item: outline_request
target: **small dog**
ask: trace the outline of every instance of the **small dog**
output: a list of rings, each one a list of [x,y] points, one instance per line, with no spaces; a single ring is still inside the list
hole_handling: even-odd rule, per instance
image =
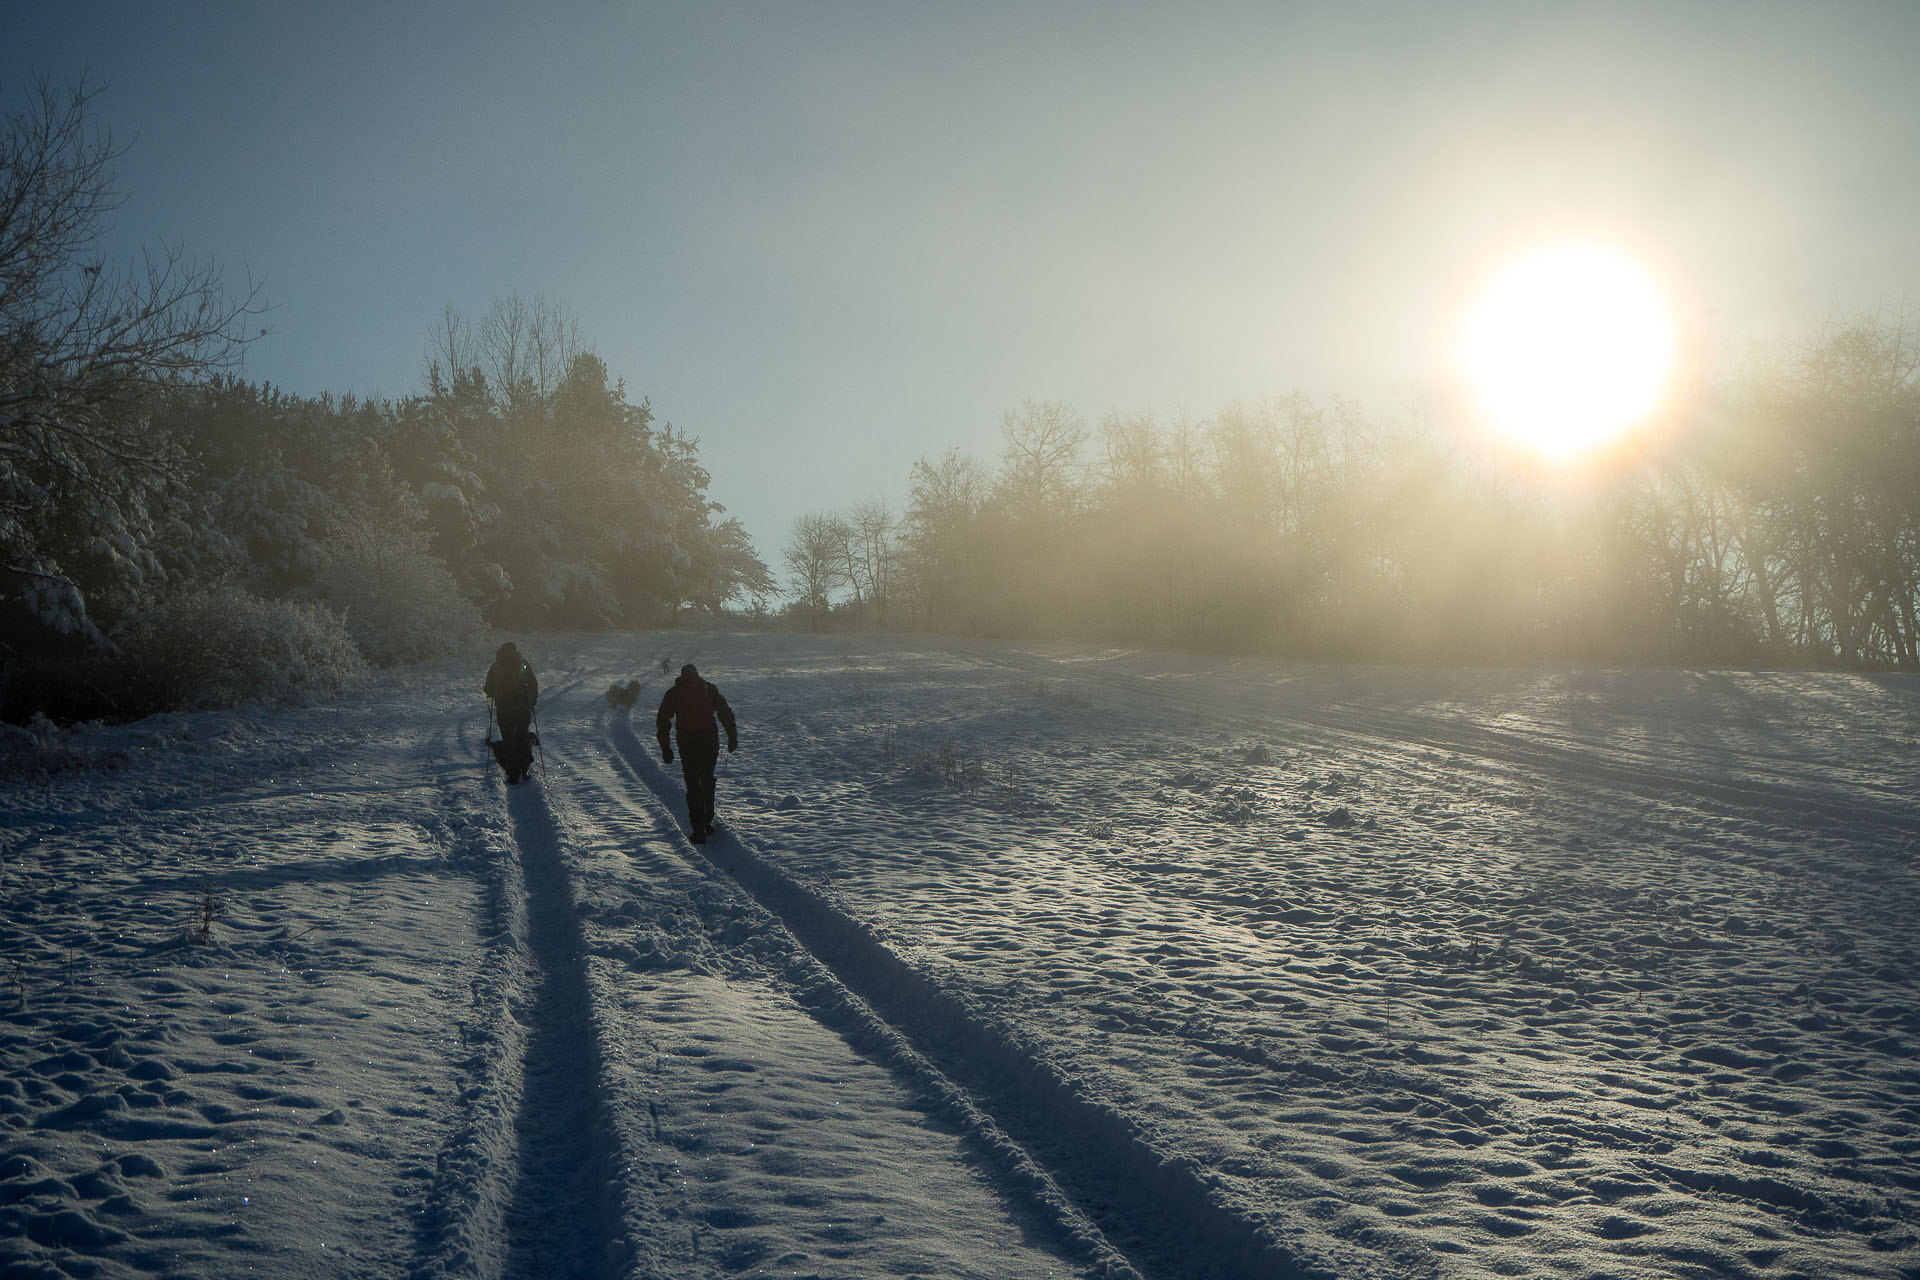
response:
[[[610,708],[630,708],[635,705],[640,691],[640,682],[636,679],[624,685],[616,683],[609,688],[606,695]]]
[[[660,671],[663,676],[668,675],[671,669],[671,659],[663,656],[660,660]]]

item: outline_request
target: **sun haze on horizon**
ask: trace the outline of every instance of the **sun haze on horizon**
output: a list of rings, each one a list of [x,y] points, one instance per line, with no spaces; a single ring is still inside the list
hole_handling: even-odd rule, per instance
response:
[[[1913,232],[1920,168],[1887,160],[1920,153],[1920,4],[1611,6],[1464,4],[925,5],[585,3],[565,6],[227,5],[219,21],[181,22],[175,6],[97,0],[9,6],[0,70],[12,106],[37,73],[102,85],[99,122],[123,142],[111,261],[163,240],[267,282],[271,331],[248,348],[243,376],[295,394],[403,399],[425,390],[424,346],[447,309],[478,318],[497,300],[542,293],[576,312],[585,340],[661,420],[698,439],[710,494],[772,555],[806,513],[910,496],[912,467],[954,449],[990,465],[1002,452],[1001,418],[1028,399],[1066,403],[1093,420],[1139,412],[1192,419],[1296,392],[1390,420],[1410,404],[1444,406],[1451,428],[1482,438],[1458,352],[1462,316],[1507,253],[1575,234],[1640,248],[1680,305],[1684,387],[1705,384],[1718,353],[1797,342],[1823,321],[1920,287]]]
[[[1466,317],[1460,347],[1461,364],[1486,419],[1509,439],[1553,461],[1579,459],[1646,421],[1658,407],[1674,370],[1675,328],[1669,302],[1648,271],[1622,250],[1600,242],[1567,242],[1536,248],[1508,260],[1482,289]]]

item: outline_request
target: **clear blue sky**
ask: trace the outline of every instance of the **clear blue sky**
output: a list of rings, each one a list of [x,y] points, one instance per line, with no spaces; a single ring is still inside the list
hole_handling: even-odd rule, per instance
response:
[[[12,10],[0,48],[0,89],[13,107],[32,73],[102,85],[99,116],[131,150],[121,165],[123,242],[181,238],[190,252],[265,279],[274,332],[250,354],[246,375],[294,390],[403,395],[420,389],[426,336],[447,304],[476,318],[499,296],[539,290],[576,311],[594,348],[659,415],[700,438],[715,497],[742,518],[772,563],[794,517],[883,494],[899,505],[912,461],[956,445],[992,461],[1000,415],[1028,398],[1065,400],[1092,420],[1113,409],[1199,413],[1296,389],[1387,407],[1441,379],[1469,286],[1500,255],[1546,233],[1604,231],[1653,261],[1715,347],[1806,336],[1837,313],[1900,302],[1920,286],[1920,4],[1839,4],[1167,4],[116,4],[75,1]]]

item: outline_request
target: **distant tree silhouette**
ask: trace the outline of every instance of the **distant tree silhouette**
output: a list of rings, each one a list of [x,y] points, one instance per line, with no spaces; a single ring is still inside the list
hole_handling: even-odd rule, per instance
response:
[[[776,584],[740,526],[706,495],[710,477],[700,462],[697,442],[668,424],[656,424],[649,402],[632,403],[599,357],[587,349],[577,321],[567,309],[539,294],[497,301],[476,325],[448,309],[429,338],[426,401],[401,417],[407,426],[411,474],[461,583],[484,604],[492,621],[513,627],[661,625],[687,606],[716,611],[735,599],[770,596]]]
[[[1029,402],[1001,419],[1005,449],[993,473],[955,451],[914,464],[898,545],[898,585],[920,626],[966,633],[1103,637],[1206,648],[1352,658],[1471,662],[1561,657],[1617,662],[1787,662],[1920,668],[1920,346],[1904,315],[1848,320],[1803,349],[1733,375],[1641,452],[1625,451],[1581,487],[1551,487],[1418,412],[1385,430],[1344,401],[1317,402],[1297,393],[1163,424],[1147,412],[1109,415],[1092,435],[1065,405]],[[828,529],[838,520],[839,558],[851,565],[852,521],[818,515]],[[840,579],[861,600],[874,588],[852,567]]]
[[[921,625],[935,630],[977,631],[980,613],[977,595],[987,572],[977,526],[986,495],[989,476],[977,462],[951,449],[937,463],[919,459],[912,468],[903,549],[903,569]]]
[[[846,520],[848,539],[845,574],[857,600],[864,597],[866,620],[882,628],[888,624],[899,572],[899,522],[885,498],[876,497],[854,505]]]
[[[839,517],[816,513],[801,516],[794,522],[784,552],[791,590],[797,598],[798,608],[812,630],[824,627],[831,608],[833,589],[843,580],[846,549],[850,539],[849,525]]]
[[[1853,318],[1832,328],[1817,342],[1756,380],[1742,420],[1752,425],[1752,447],[1725,450],[1718,461],[1748,506],[1746,538],[1766,590],[1760,609],[1789,643],[1816,660],[1836,659],[1846,665],[1920,666],[1920,618],[1916,618],[1916,596],[1920,594],[1920,342],[1907,316]]]

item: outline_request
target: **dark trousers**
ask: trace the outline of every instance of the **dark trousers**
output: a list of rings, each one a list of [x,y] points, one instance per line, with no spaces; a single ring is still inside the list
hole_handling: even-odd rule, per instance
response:
[[[713,822],[716,782],[715,773],[719,751],[718,732],[677,733],[677,748],[682,766],[686,792],[690,827],[698,832],[710,830]]]
[[[531,709],[498,708],[501,744],[496,754],[509,780],[515,781],[529,770],[533,761],[533,749],[530,731]]]

